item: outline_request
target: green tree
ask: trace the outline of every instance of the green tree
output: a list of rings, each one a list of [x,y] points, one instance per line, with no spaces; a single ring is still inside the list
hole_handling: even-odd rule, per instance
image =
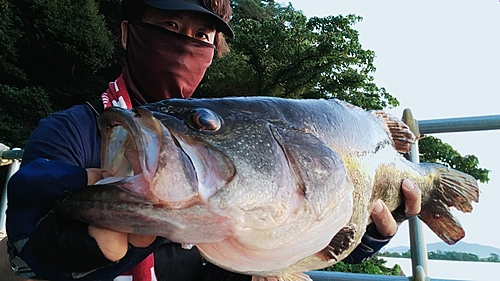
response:
[[[490,257],[486,258],[485,261],[490,262],[500,262],[500,256],[498,254],[494,253],[490,253]]]
[[[437,138],[430,136],[426,136],[419,141],[420,161],[423,162],[431,162],[438,163],[471,175],[481,182],[489,182],[489,174],[490,170],[478,167],[479,163],[479,159],[473,155],[469,155],[463,156],[448,144]]]
[[[373,81],[372,73],[375,69],[373,62],[375,56],[373,51],[363,49],[359,42],[358,33],[352,26],[362,18],[354,15],[343,16],[313,17],[309,19],[301,12],[294,9],[291,4],[284,6],[271,1],[266,2],[255,0],[234,1],[235,10],[232,25],[237,36],[228,40],[232,52],[222,59],[216,60],[209,70],[198,92],[200,96],[218,97],[225,96],[271,96],[293,98],[339,98],[367,109],[381,109],[385,107],[398,105],[398,101],[383,88],[377,87]]]
[[[396,276],[400,275],[402,270],[400,266],[396,264],[391,268],[385,266],[386,261],[375,256],[359,264],[348,264],[341,261],[330,267],[324,269],[322,270],[329,271],[343,272],[356,273],[377,274],[380,275],[391,275]]]
[[[490,257],[484,258],[479,258],[476,254],[470,253],[450,251],[445,251],[437,250],[436,252],[432,251],[427,253],[428,255],[428,259],[433,260],[447,260],[466,261],[489,262],[500,262],[499,254],[494,253],[490,253]],[[411,251],[409,250],[401,254],[396,252],[387,252],[379,253],[378,256],[383,257],[407,258],[411,258]]]
[[[21,31],[16,26],[14,18],[13,6],[9,0],[0,0],[0,8],[2,12],[0,14],[0,48],[2,51],[0,54],[0,77],[5,76],[9,78],[23,81],[26,77],[24,71],[16,65],[19,55],[18,51],[15,45],[22,35]]]
[[[102,12],[111,11],[110,5],[118,5],[119,0],[80,0],[76,1],[66,0],[0,0],[0,79],[0,142],[12,147],[24,147],[28,137],[40,119],[53,112],[87,100],[96,100],[109,81],[117,77],[121,68],[123,54],[118,50],[115,38],[109,30],[116,30],[112,23],[120,19],[104,18]],[[6,171],[6,166],[0,168],[0,183],[3,188]],[[108,14],[115,17],[120,14],[116,11]]]
[[[446,260],[467,261],[480,261],[479,257],[477,255],[470,253],[459,252],[451,251],[447,251],[443,252],[439,250],[435,251],[437,252],[430,251],[432,252],[428,252],[428,258],[432,260]]]
[[[38,124],[38,120],[48,115],[52,111],[52,106],[48,98],[48,93],[38,87],[26,87],[22,89],[5,85],[0,85],[0,136],[9,136],[8,140],[2,142],[9,147],[23,147],[18,145],[25,142],[31,132]],[[30,115],[30,119],[25,117]],[[18,121],[23,119],[23,123]]]
[[[0,46],[3,52],[0,56],[0,96],[5,97],[2,106],[4,122],[11,122],[1,126],[0,142],[22,147],[31,131],[42,116],[67,107],[73,104],[96,98],[111,78],[101,78],[100,73],[108,68],[115,52],[114,39],[103,16],[99,11],[98,1],[90,0],[73,1],[67,0],[0,0],[2,11],[0,15]],[[20,114],[30,108],[29,101],[42,108],[33,111],[41,114]]]

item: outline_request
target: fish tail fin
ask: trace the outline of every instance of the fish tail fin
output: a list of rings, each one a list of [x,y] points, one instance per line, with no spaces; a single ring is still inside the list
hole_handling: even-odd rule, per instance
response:
[[[421,212],[419,216],[421,220],[425,222],[432,230],[437,235],[446,243],[453,245],[465,236],[465,232],[456,218],[451,213],[449,207],[454,207],[463,212],[472,212],[472,201],[478,203],[479,191],[477,182],[472,176],[441,165],[426,163],[421,165],[431,165],[437,176],[434,181],[434,187],[430,194],[430,198],[423,203]]]
[[[389,135],[392,141],[394,148],[400,153],[408,153],[412,144],[415,143],[416,139],[415,135],[411,131],[409,127],[406,124],[396,117],[390,114],[383,111],[378,110],[374,110],[370,112],[379,118],[385,123],[384,129]]]

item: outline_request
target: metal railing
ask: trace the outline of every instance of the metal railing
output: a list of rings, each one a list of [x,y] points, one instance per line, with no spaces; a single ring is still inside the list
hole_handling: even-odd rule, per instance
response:
[[[414,118],[410,109],[405,109],[403,113],[403,120],[417,137],[427,134],[442,133],[463,132],[492,130],[496,130],[500,129],[500,115],[479,116],[441,119],[424,120],[418,121]],[[422,227],[422,222],[416,218],[409,219],[410,241],[410,246],[411,252],[413,280],[418,281],[429,280],[427,266],[427,252]],[[410,153],[410,161],[418,163],[419,161],[418,142],[412,146]]]
[[[373,274],[348,273],[337,272],[323,271],[312,271],[306,273],[315,281],[408,281],[417,280],[412,277],[400,276],[377,275]],[[440,279],[430,278],[427,280],[436,281],[458,281],[460,280]]]
[[[412,218],[409,222],[410,234],[410,244],[412,264],[412,276],[408,277],[402,276],[390,276],[366,274],[358,274],[323,271],[313,271],[306,273],[315,281],[342,281],[353,280],[392,281],[446,281],[446,279],[435,279],[428,277],[427,262],[427,252],[422,227],[420,220],[416,218]],[[500,129],[500,115],[483,116],[445,119],[425,120],[418,121],[414,119],[410,109],[405,109],[403,115],[403,120],[417,137],[423,134],[458,132],[489,130],[495,130]],[[10,165],[2,197],[0,208],[0,221],[1,231],[5,233],[5,212],[7,204],[7,198],[6,187],[8,180],[19,168],[23,150],[19,149],[11,149],[0,143],[0,165]],[[414,144],[410,151],[410,161],[419,162],[418,155],[418,145]]]
[[[408,221],[409,226],[412,267],[412,275],[414,281],[422,281],[429,280],[428,276],[427,255],[427,251],[421,222],[416,216]],[[408,109],[404,110],[402,120],[408,125],[410,129],[417,138],[417,142],[411,146],[409,154],[409,160],[415,163],[419,163],[418,137],[421,135],[419,123],[413,116],[411,110]]]
[[[454,118],[442,119],[424,120],[418,121],[419,130],[421,134],[447,133],[454,132],[468,132],[473,131],[496,130],[500,129],[500,115],[491,115],[487,116],[480,116],[472,117]],[[404,110],[409,112],[409,109]]]
[[[10,165],[8,169],[4,186],[0,203],[0,233],[6,233],[6,217],[5,213],[7,208],[7,184],[11,176],[19,169],[22,156],[24,150],[17,148],[11,149],[3,144],[0,144],[0,166]]]

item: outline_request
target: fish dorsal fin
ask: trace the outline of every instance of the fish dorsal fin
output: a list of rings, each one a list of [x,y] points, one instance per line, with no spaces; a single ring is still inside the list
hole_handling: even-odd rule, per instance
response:
[[[274,276],[254,276],[252,277],[252,281],[314,281],[306,274],[301,272],[298,272],[294,273],[287,274],[278,277]]]
[[[349,224],[341,229],[337,234],[333,237],[328,246],[321,251],[316,254],[319,258],[325,261],[336,262],[340,261],[339,258],[345,251],[351,248],[355,241],[354,238],[357,228],[355,224]]]
[[[408,153],[412,144],[415,143],[416,139],[415,135],[411,131],[407,125],[399,119],[391,114],[380,110],[374,110],[369,112],[382,119],[385,124],[385,129],[392,139],[393,145],[399,153]]]

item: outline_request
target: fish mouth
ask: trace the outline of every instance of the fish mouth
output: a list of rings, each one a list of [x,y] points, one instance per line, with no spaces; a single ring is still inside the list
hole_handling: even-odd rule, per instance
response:
[[[148,110],[140,108],[130,110],[114,107],[106,110],[101,114],[100,119],[102,144],[101,149],[101,167],[108,172],[111,176],[99,181],[95,184],[104,184],[120,182],[121,185],[130,191],[152,201],[157,201],[149,188],[153,181],[158,167],[160,150],[164,132],[161,124]]]

